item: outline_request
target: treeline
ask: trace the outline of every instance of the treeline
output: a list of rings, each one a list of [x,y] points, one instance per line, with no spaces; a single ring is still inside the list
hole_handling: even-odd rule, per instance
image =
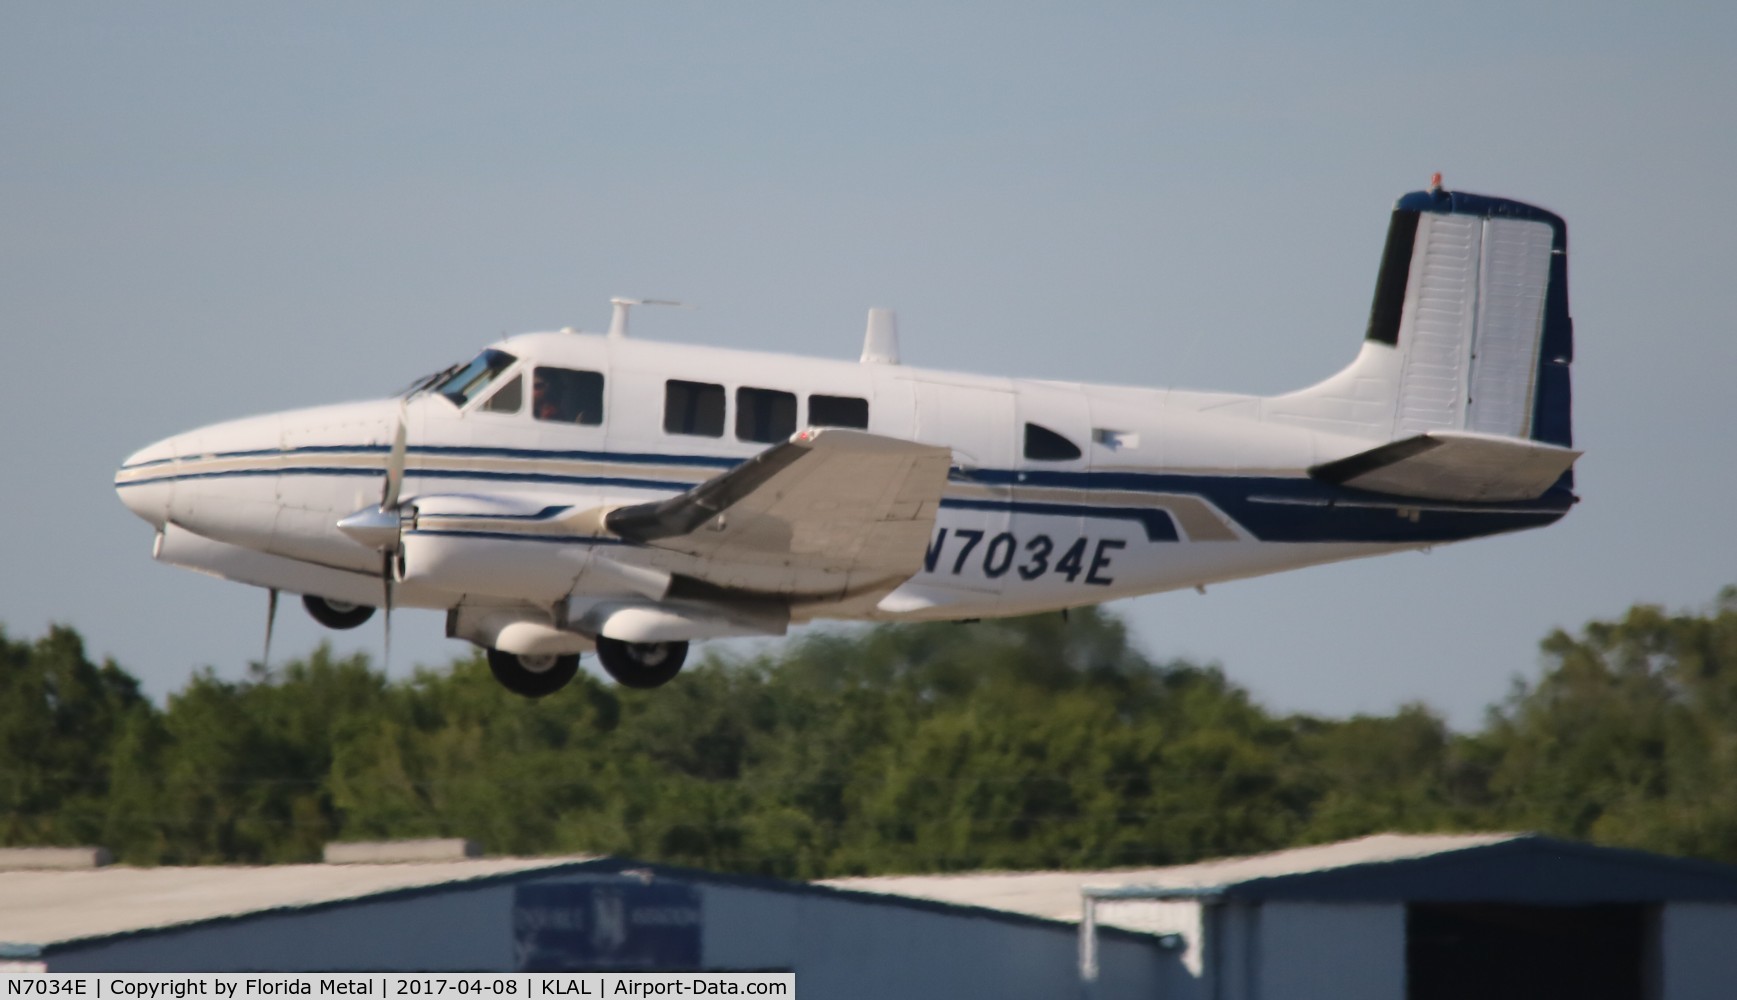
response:
[[[1545,670],[1536,684],[1518,684],[1478,733],[1455,734],[1425,706],[1347,719],[1272,715],[1213,667],[1149,661],[1131,646],[1121,621],[1101,610],[976,624],[903,626],[807,637],[750,662],[707,659],[658,692],[633,692],[582,676],[559,695],[531,703],[500,690],[477,657],[390,683],[361,656],[338,660],[326,652],[233,682],[202,671],[158,709],[116,663],[91,663],[76,632],[60,627],[32,643],[0,638],[0,844],[104,844],[134,864],[312,861],[328,839],[469,836],[496,854],[611,853],[722,870],[800,877],[889,872],[1165,864],[1387,831],[1520,829],[1735,862],[1737,855],[1737,591],[1727,591],[1709,613],[1674,615],[1649,607],[1544,640]]]

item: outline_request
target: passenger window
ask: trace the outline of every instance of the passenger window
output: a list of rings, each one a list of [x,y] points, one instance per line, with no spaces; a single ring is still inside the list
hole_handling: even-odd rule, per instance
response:
[[[764,443],[774,443],[786,440],[795,433],[797,401],[793,393],[773,390],[742,387],[736,391],[736,437],[741,440]]]
[[[869,412],[868,401],[862,398],[821,395],[810,395],[809,400],[809,416],[808,423],[812,426],[831,426],[867,429],[869,425]]]
[[[1062,461],[1080,458],[1082,453],[1079,447],[1061,434],[1040,425],[1027,422],[1025,426],[1024,458],[1043,461]]]
[[[483,411],[506,413],[518,413],[522,405],[522,376],[515,375],[512,379],[495,392],[481,407]]]
[[[666,383],[666,397],[664,429],[667,433],[714,437],[723,437],[725,421],[725,392],[721,385],[669,379]]]
[[[597,425],[602,422],[604,378],[599,372],[539,366],[535,371],[533,381],[533,415],[540,421]]]

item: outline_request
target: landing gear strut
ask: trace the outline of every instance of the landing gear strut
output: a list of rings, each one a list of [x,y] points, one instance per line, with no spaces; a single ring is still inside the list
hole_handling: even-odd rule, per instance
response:
[[[489,648],[486,652],[491,673],[500,684],[512,693],[529,698],[539,698],[554,693],[567,685],[577,673],[579,658],[577,654],[566,655],[546,654],[515,654]]]
[[[356,628],[371,618],[375,612],[375,607],[328,599],[312,595],[304,595],[302,601],[307,611],[316,621],[330,629],[345,630]]]
[[[645,689],[656,688],[669,682],[681,671],[690,645],[686,642],[642,643],[629,643],[600,636],[596,640],[596,651],[603,669],[619,684],[628,688]]]

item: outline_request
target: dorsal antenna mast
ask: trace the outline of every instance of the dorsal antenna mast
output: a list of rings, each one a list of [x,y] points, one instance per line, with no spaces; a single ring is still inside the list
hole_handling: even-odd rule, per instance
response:
[[[617,297],[610,300],[613,310],[608,334],[609,338],[626,338],[628,330],[628,315],[630,307],[638,305],[672,306],[682,308],[694,308],[684,303],[675,300],[635,299]]]

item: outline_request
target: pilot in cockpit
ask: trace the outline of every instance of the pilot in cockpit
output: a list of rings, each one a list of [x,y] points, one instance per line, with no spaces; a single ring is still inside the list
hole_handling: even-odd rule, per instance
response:
[[[542,368],[535,372],[533,383],[533,414],[537,420],[552,421],[563,420],[560,394],[550,373]]]
[[[534,370],[532,382],[533,388],[532,413],[536,420],[587,425],[595,425],[600,422],[602,410],[602,377],[599,373],[554,367],[538,367]]]

